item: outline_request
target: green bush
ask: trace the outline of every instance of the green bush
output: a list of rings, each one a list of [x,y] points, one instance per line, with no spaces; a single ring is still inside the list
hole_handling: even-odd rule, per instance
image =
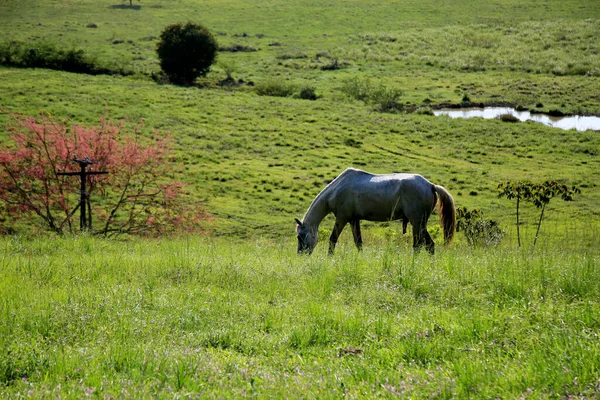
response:
[[[288,97],[292,96],[296,90],[296,88],[294,84],[279,81],[274,79],[270,79],[256,86],[256,90],[257,94],[263,96]]]
[[[365,80],[355,77],[345,82],[342,88],[342,92],[348,96],[354,99],[361,101],[368,102],[370,98],[373,87],[369,80]]]
[[[504,113],[506,114],[502,114],[497,117],[500,120],[504,122],[519,122],[520,120],[515,116],[509,113]]]
[[[310,87],[306,86],[308,87],[303,87],[300,91],[299,97],[300,99],[309,100],[315,100],[319,99],[314,88]]]
[[[355,99],[375,106],[379,111],[386,112],[391,112],[400,110],[404,107],[399,103],[399,99],[402,95],[402,91],[396,88],[391,87],[387,87],[382,83],[375,85],[368,79],[364,80],[359,78],[354,78],[345,82],[345,83],[341,90],[348,96]]]
[[[457,232],[463,231],[469,245],[476,246],[484,246],[486,247],[499,245],[505,234],[504,230],[500,229],[497,222],[492,220],[487,220],[483,218],[483,214],[479,209],[474,209],[470,211],[465,207],[459,207],[457,210]]]
[[[98,66],[94,59],[88,56],[84,50],[75,48],[67,49],[63,49],[50,42],[37,42],[26,44],[13,41],[0,44],[0,64],[3,65],[21,68],[43,68],[78,73],[82,73],[96,75],[100,74],[119,75],[131,75],[132,72],[121,69],[116,70]]]
[[[388,88],[381,84],[371,94],[371,101],[376,107],[379,111],[386,112],[391,112],[400,110],[404,107],[399,103],[399,99],[402,94],[402,91],[396,88]]]
[[[169,26],[162,31],[157,48],[157,52],[161,68],[170,80],[175,83],[186,84],[192,84],[197,77],[206,75],[210,71],[210,67],[216,59],[218,45],[214,37],[204,26],[198,24],[188,23],[186,25],[178,24],[174,24]]]

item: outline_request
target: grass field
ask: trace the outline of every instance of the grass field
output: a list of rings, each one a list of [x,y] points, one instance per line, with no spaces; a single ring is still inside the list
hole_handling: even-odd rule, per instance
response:
[[[600,286],[600,133],[559,130],[534,123],[506,123],[499,120],[456,120],[428,115],[431,108],[464,102],[519,106],[538,111],[600,115],[600,9],[594,1],[364,1],[271,1],[254,4],[238,0],[222,1],[129,1],[11,0],[0,2],[0,43],[44,41],[83,49],[101,65],[135,72],[130,76],[86,75],[47,70],[0,67],[0,125],[10,121],[10,112],[31,115],[41,112],[76,123],[97,124],[102,115],[174,134],[178,179],[189,184],[193,196],[214,218],[211,237],[105,240],[84,236],[58,238],[25,234],[0,238],[0,397],[253,397],[314,397],[515,398],[598,397],[600,392]],[[497,220],[507,234],[498,248],[469,248],[461,232],[451,247],[438,246],[437,255],[413,254],[408,236],[402,236],[398,224],[364,224],[365,251],[355,251],[349,230],[343,234],[335,257],[325,257],[327,245],[321,242],[312,257],[295,257],[294,217],[300,218],[325,184],[351,165],[374,172],[416,172],[451,191],[457,206],[482,209],[486,218]],[[223,48],[239,46],[252,51],[221,51],[213,71],[190,88],[156,83],[150,76],[160,70],[154,47],[166,24],[190,21],[206,24]],[[572,203],[554,199],[546,210],[537,248],[531,248],[539,211],[527,203],[520,208],[524,248],[517,248],[514,202],[497,198],[497,184],[508,179],[555,180],[582,188]],[[353,99],[345,88],[353,82],[400,93],[401,112],[380,112],[380,105]],[[292,87],[293,97],[260,96],[270,87]],[[319,97],[315,102],[297,98],[301,88],[313,88]],[[428,226],[437,244],[443,241],[435,215]],[[219,86],[228,71],[244,85]],[[334,221],[328,217],[321,226],[321,238],[327,238]],[[0,145],[7,145],[5,130],[0,130]]]
[[[600,12],[591,2],[547,2],[542,4],[503,1],[502,7],[481,2],[383,2],[376,5],[366,2],[268,2],[255,7],[239,2],[136,2],[132,8],[117,2],[8,2],[1,4],[0,39],[27,42],[42,40],[83,48],[102,64],[117,64],[140,73],[130,77],[87,76],[54,71],[1,68],[0,104],[6,111],[32,114],[42,111],[80,123],[96,123],[103,114],[135,124],[143,119],[148,130],[171,131],[176,138],[180,177],[215,217],[214,234],[277,236],[292,233],[294,217],[300,217],[322,187],[350,165],[376,172],[415,171],[452,191],[458,206],[477,207],[506,226],[514,220],[512,203],[496,199],[495,187],[504,179],[555,179],[582,186],[583,192],[574,204],[551,203],[547,217],[556,221],[584,221],[597,227],[600,213],[598,150],[600,139],[596,132],[562,131],[529,123],[512,125],[498,121],[453,120],[414,113],[381,113],[372,105],[348,98],[341,89],[352,79],[402,91],[401,102],[411,109],[446,104],[459,104],[465,96],[477,103],[518,105],[541,111],[558,110],[565,113],[600,114],[598,33]],[[255,47],[255,52],[220,53],[218,63],[198,87],[187,88],[156,84],[146,73],[159,71],[154,46],[162,28],[181,19],[205,23],[224,47],[237,45]],[[272,83],[314,88],[320,98],[316,101],[257,95],[256,87]],[[235,78],[256,84],[223,89],[216,84],[225,77],[223,66],[233,69]],[[329,72],[321,69],[335,61],[346,67]],[[534,224],[538,215],[534,212],[523,223]],[[9,120],[5,113],[0,122]]]
[[[335,257],[296,257],[292,242],[251,242],[236,245],[224,240],[196,239],[112,241],[84,237],[59,239],[31,239],[5,238],[0,241],[0,332],[2,397],[171,397],[350,398],[407,396],[413,398],[550,398],[568,396],[596,397],[599,393],[600,343],[599,250],[541,249],[534,251],[465,248],[443,251],[433,257],[399,248],[393,244],[367,248],[364,252],[342,251]]]

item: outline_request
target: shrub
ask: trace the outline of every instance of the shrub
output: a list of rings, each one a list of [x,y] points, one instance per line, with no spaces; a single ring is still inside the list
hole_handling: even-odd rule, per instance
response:
[[[160,36],[157,48],[157,52],[161,67],[163,71],[173,83],[190,84],[197,78],[205,75],[210,71],[210,67],[216,59],[218,45],[214,37],[204,26],[198,24],[188,23],[186,25],[178,24],[171,25],[164,29]]]
[[[497,117],[500,120],[504,122],[519,122],[520,120],[515,116],[509,113],[504,113],[506,114],[502,114]]]
[[[274,79],[270,79],[256,86],[256,90],[257,94],[263,96],[288,97],[292,96],[296,90],[296,88],[293,84],[279,81]]]
[[[479,209],[468,210],[464,207],[459,207],[457,210],[457,231],[463,231],[469,245],[478,246],[494,246],[499,245],[505,234],[504,230],[500,229],[497,222],[492,220],[487,220],[483,218],[483,214]]]
[[[381,83],[377,85],[372,84],[370,80],[362,80],[358,78],[354,78],[347,81],[342,88],[342,90],[346,95],[360,101],[363,101],[368,104],[373,104],[379,111],[386,112],[401,110],[404,107],[398,102],[401,95],[402,95],[402,91],[396,88],[390,88]]]
[[[307,100],[316,100],[319,98],[318,97],[313,87],[303,87],[300,91],[299,98]]]
[[[89,127],[57,121],[48,116],[30,117],[14,115],[14,119],[5,129],[9,133],[8,146],[0,148],[0,225],[4,224],[3,218],[9,218],[8,223],[30,224],[34,227],[43,227],[55,233],[74,233],[77,225],[87,230],[109,236],[121,234],[159,235],[169,232],[201,230],[201,222],[207,219],[196,203],[186,195],[184,185],[169,178],[174,174],[176,165],[169,161],[173,155],[170,136],[154,133],[152,140],[147,141],[121,124],[102,119],[98,126]],[[87,189],[83,202],[78,191],[81,182],[74,177],[61,174],[78,174],[78,163],[89,159],[107,174],[89,175],[87,182]],[[76,210],[81,209],[82,202],[88,214],[77,224]],[[94,206],[94,219],[97,229],[92,231],[92,197],[98,201]],[[1,225],[0,231],[8,231],[13,227]]]
[[[220,61],[219,65],[226,75],[225,81],[228,82],[234,81],[234,75],[237,71],[237,65],[235,61],[225,62],[227,61]]]
[[[402,91],[396,88],[388,88],[381,84],[380,86],[376,88],[371,95],[371,102],[375,104],[379,111],[386,112],[391,112],[403,109],[403,107],[398,101],[402,93]]]
[[[342,88],[342,92],[348,96],[357,100],[367,102],[369,101],[373,87],[369,80],[362,80],[358,78],[354,78],[345,82]]]
[[[76,73],[82,73],[96,75],[100,74],[119,75],[130,75],[133,73],[124,69],[111,69],[98,66],[94,59],[87,55],[84,50],[75,48],[67,49],[61,48],[50,42],[37,42],[28,44],[13,41],[0,44],[0,64],[3,65],[21,68],[43,68]]]

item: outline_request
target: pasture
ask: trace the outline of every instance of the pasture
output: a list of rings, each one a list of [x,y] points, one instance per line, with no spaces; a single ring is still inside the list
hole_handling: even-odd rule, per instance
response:
[[[333,397],[543,398],[598,395],[600,388],[600,285],[600,132],[566,131],[537,124],[475,119],[464,120],[430,116],[432,108],[463,103],[518,106],[537,111],[600,116],[600,10],[593,1],[413,1],[272,1],[253,4],[239,0],[223,1],[126,1],[8,0],[0,3],[0,43],[44,41],[85,50],[101,66],[131,71],[129,76],[87,75],[48,70],[0,67],[0,124],[4,125],[13,113],[32,115],[41,112],[77,123],[96,124],[104,114],[133,126],[143,121],[143,133],[171,131],[175,142],[176,178],[188,184],[190,193],[213,217],[209,236],[102,239],[85,235],[59,238],[17,229],[20,234],[0,238],[0,397],[264,397]],[[437,245],[435,255],[412,254],[410,234],[402,236],[400,224],[364,223],[364,252],[355,251],[350,228],[343,232],[334,257],[325,256],[334,219],[330,215],[320,226],[320,243],[311,257],[297,257],[293,218],[301,218],[319,191],[348,166],[376,173],[413,172],[447,188],[458,207],[478,208],[507,232],[497,248],[469,247],[461,232],[447,248],[435,214],[428,228]],[[190,88],[157,83],[156,41],[165,25],[189,21],[201,23],[214,33],[222,49],[211,72]],[[497,185],[509,179],[555,180],[582,188],[572,203],[554,199],[547,208],[536,248],[531,248],[539,211],[530,204],[520,205],[523,248],[517,248],[514,202],[498,198]],[[356,100],[348,89],[353,83],[398,95],[398,110],[383,113],[377,101]],[[299,98],[302,88],[315,90],[317,101]],[[237,85],[221,84],[232,73]],[[283,90],[292,93],[287,97],[267,95]],[[7,145],[5,130],[0,130],[0,145]]]
[[[315,254],[306,258],[293,254],[294,241],[257,241],[235,244],[225,240],[197,239],[114,241],[82,236],[73,238],[40,239],[3,238],[0,242],[0,344],[3,353],[0,359],[1,394],[10,397],[203,397],[353,398],[406,396],[411,397],[553,398],[563,396],[598,396],[600,359],[598,283],[600,279],[599,250],[580,251],[567,248],[539,248],[535,250],[454,248],[431,256],[391,243],[365,247],[364,252],[339,251],[334,258]]]

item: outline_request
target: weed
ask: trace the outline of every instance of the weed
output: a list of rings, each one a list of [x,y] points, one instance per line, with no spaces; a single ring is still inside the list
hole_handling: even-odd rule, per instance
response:
[[[276,79],[270,79],[256,85],[256,93],[261,96],[288,97],[292,96],[296,90],[296,86],[290,83],[281,81]]]
[[[507,114],[501,114],[496,118],[504,122],[511,122],[513,123],[521,121],[515,116],[509,113],[505,113]]]
[[[301,89],[299,94],[299,98],[306,100],[317,100],[318,98],[314,87],[306,86]]]
[[[483,214],[479,209],[468,210],[464,207],[459,207],[457,210],[457,231],[463,231],[469,245],[484,246],[498,246],[505,235],[504,231],[500,229],[497,222],[492,220],[487,220],[483,218]]]
[[[387,87],[382,83],[375,85],[369,79],[352,78],[354,79],[347,80],[342,88],[342,92],[348,96],[355,99],[369,104],[373,104],[379,111],[386,112],[401,110],[404,107],[398,102],[402,94],[401,90],[394,88]]]

